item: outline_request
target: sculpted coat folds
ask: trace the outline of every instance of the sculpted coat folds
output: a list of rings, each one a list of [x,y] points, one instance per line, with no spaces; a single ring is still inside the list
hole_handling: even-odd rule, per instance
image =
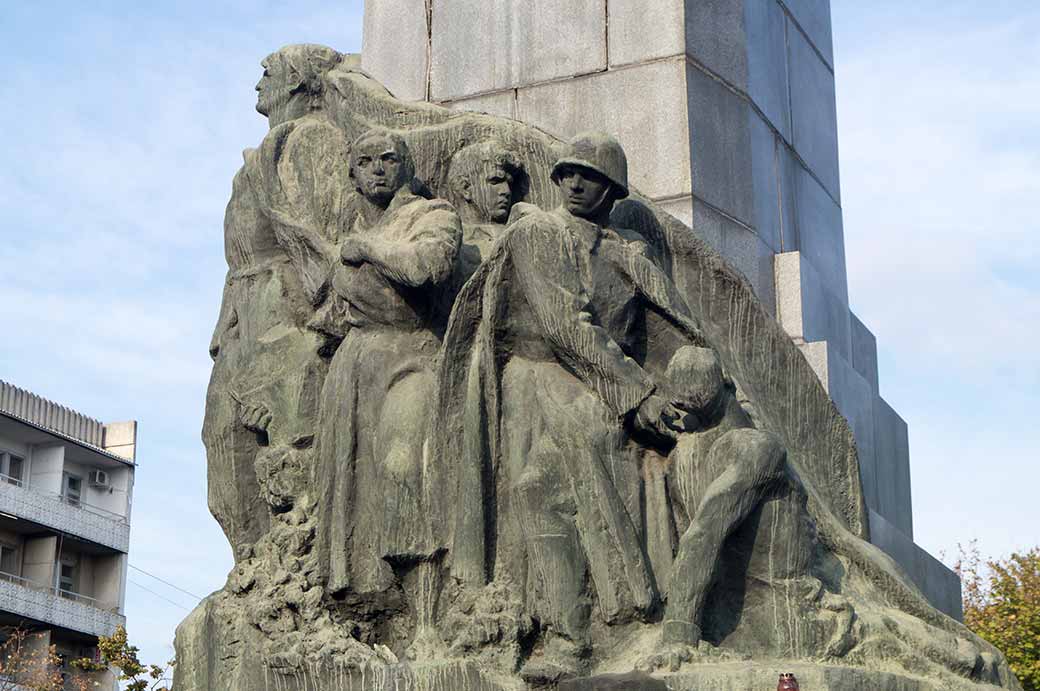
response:
[[[564,143],[520,122],[399,102],[357,69],[357,60],[320,46],[287,46],[264,60],[257,107],[272,128],[235,177],[224,223],[229,274],[210,352],[214,358],[203,432],[208,457],[210,506],[234,547],[236,565],[223,590],[206,599],[179,629],[176,689],[183,691],[278,689],[600,689],[583,675],[635,672],[643,688],[740,688],[728,660],[751,660],[740,673],[775,675],[775,663],[796,661],[819,688],[1019,688],[999,653],[929,605],[892,560],[869,544],[852,435],[806,362],[740,276],[696,235],[630,190],[625,152],[610,135],[589,131]]]

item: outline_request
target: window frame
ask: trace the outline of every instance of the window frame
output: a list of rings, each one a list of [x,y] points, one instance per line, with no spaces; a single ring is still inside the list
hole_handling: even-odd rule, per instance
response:
[[[19,486],[25,487],[25,473],[27,466],[27,456],[4,448],[0,448],[0,481]],[[12,475],[10,471],[11,459],[15,459],[20,462],[19,476]]]
[[[84,480],[82,476],[67,471],[63,471],[62,476],[62,481],[61,494],[66,504],[77,507],[81,507],[83,503],[84,485]],[[69,492],[70,487],[68,482],[74,478],[78,483],[78,487],[75,491],[76,495],[74,499],[70,497]]]

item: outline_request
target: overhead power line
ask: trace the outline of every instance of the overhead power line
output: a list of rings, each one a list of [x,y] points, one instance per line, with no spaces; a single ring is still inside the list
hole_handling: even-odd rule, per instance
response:
[[[201,601],[203,598],[188,591],[174,584],[140,568],[132,564],[128,564],[131,568],[164,584],[182,593]]]
[[[128,579],[130,583],[155,596],[165,601],[186,611],[190,611],[188,608],[142,585],[131,579]]]

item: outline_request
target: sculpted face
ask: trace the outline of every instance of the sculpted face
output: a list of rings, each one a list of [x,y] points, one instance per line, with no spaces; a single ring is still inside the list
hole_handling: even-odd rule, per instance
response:
[[[288,69],[284,62],[276,55],[271,55],[264,59],[261,64],[263,68],[263,74],[255,87],[257,94],[256,110],[264,116],[269,116],[277,106],[287,102],[290,97],[288,81]]]
[[[613,203],[613,183],[603,175],[591,169],[579,166],[565,166],[558,172],[559,184],[564,197],[564,204],[570,213],[581,218],[593,220]]]
[[[513,203],[513,176],[501,166],[490,164],[486,164],[480,172],[480,176],[471,186],[472,201],[484,218],[493,223],[503,224],[508,220]]]
[[[403,153],[399,151],[392,140],[386,137],[378,136],[363,141],[357,146],[352,156],[352,173],[357,188],[365,198],[380,206],[386,206],[398,190],[407,183],[408,172]]]

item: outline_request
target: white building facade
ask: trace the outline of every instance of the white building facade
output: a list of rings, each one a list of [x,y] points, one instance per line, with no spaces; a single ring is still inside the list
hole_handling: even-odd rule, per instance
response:
[[[0,631],[22,630],[32,632],[32,645],[44,651],[51,645],[63,661],[96,656],[98,636],[110,635],[125,622],[124,610],[136,444],[136,422],[103,423],[0,380]],[[102,688],[114,688],[114,676],[104,672],[96,677]]]

